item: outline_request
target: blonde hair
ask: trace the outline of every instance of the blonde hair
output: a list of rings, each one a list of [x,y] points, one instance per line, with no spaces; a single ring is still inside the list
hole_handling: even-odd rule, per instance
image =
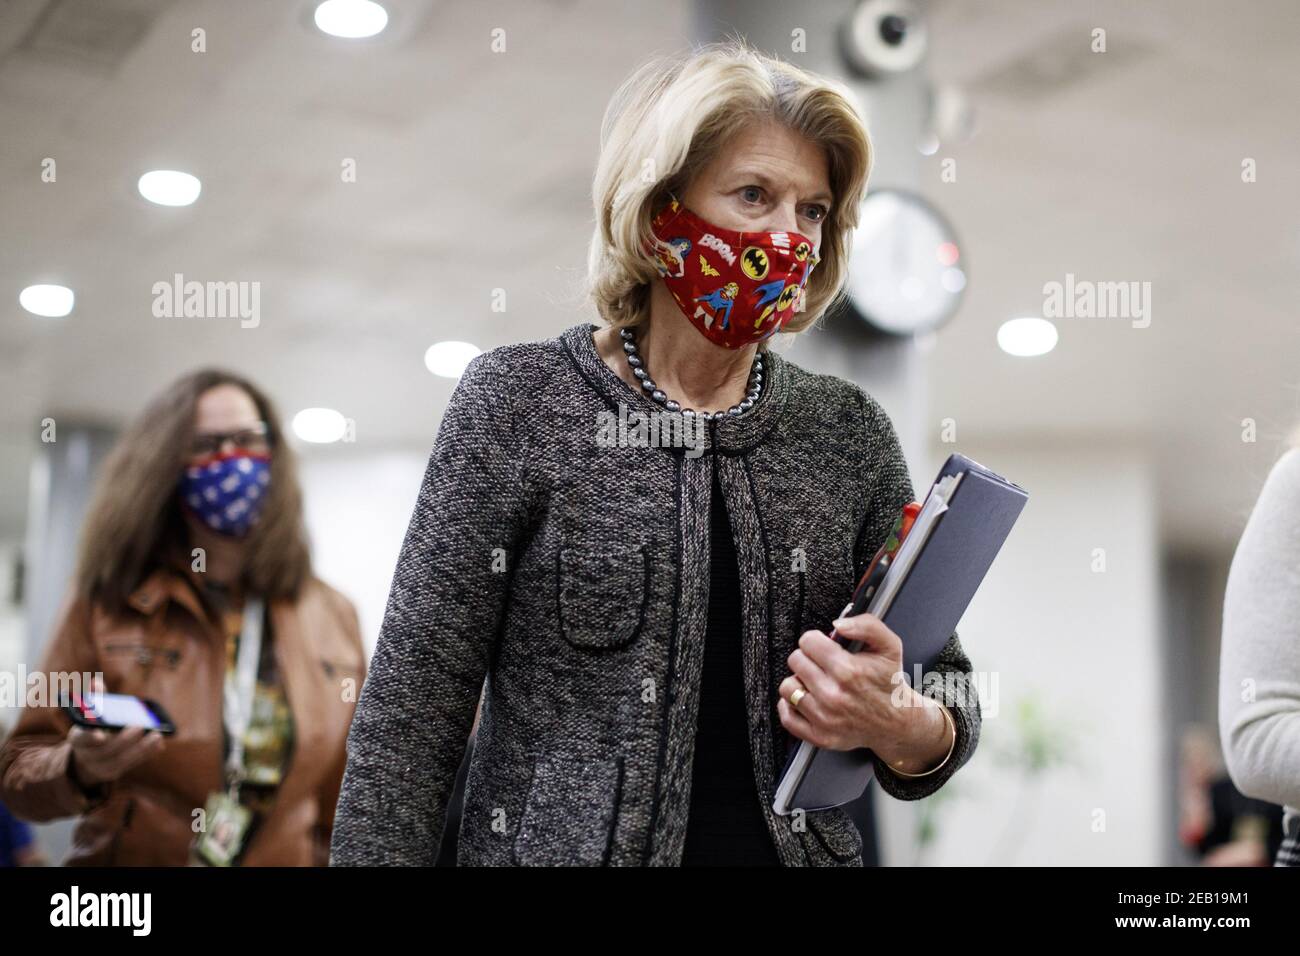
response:
[[[613,95],[602,123],[601,148],[593,184],[596,224],[588,255],[588,291],[601,317],[614,328],[637,326],[649,317],[650,284],[659,275],[643,244],[651,237],[650,220],[673,192],[676,196],[737,132],[753,122],[776,120],[825,150],[833,199],[824,221],[817,266],[808,281],[805,309],[788,322],[783,331],[798,332],[810,327],[842,294],[850,245],[872,165],[870,137],[846,87],[754,50],[737,37],[675,55],[653,59],[636,70]]]

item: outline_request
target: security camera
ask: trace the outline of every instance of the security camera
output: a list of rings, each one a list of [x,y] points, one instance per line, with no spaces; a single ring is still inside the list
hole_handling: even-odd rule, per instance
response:
[[[851,66],[859,72],[871,76],[882,76],[902,73],[912,69],[920,63],[927,51],[927,30],[917,7],[907,0],[861,0],[843,27],[841,36],[845,55]]]

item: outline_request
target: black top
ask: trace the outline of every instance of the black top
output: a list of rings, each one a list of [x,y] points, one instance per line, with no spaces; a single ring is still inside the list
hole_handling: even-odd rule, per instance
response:
[[[1252,823],[1259,838],[1263,840],[1267,857],[1271,863],[1276,857],[1285,835],[1283,825],[1283,807],[1243,795],[1228,776],[1214,780],[1210,787],[1213,824],[1200,840],[1195,848],[1202,857],[1219,846],[1241,838],[1243,830],[1249,833]]]
[[[682,866],[721,865],[760,866],[781,864],[766,825],[751,759],[742,663],[742,626],[739,573],[727,510],[715,467],[711,511],[711,568],[709,609],[694,757],[690,807]]]

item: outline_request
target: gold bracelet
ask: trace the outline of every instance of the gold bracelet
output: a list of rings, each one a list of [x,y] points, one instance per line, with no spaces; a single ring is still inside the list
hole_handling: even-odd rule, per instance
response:
[[[947,706],[939,705],[942,712],[953,732],[953,740],[948,752],[942,762],[930,770],[919,773],[912,773],[901,770],[887,764],[892,772],[900,776],[908,778],[915,778],[927,776],[936,772],[946,765],[955,750],[957,735],[954,720]]]

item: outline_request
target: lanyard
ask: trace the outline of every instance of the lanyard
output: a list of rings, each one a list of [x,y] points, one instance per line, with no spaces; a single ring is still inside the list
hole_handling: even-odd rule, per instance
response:
[[[245,603],[236,667],[233,673],[227,670],[223,692],[223,715],[225,727],[230,739],[230,747],[226,762],[227,778],[233,795],[245,776],[244,759],[245,735],[251,722],[254,692],[261,649],[264,605],[260,598],[250,597]]]

